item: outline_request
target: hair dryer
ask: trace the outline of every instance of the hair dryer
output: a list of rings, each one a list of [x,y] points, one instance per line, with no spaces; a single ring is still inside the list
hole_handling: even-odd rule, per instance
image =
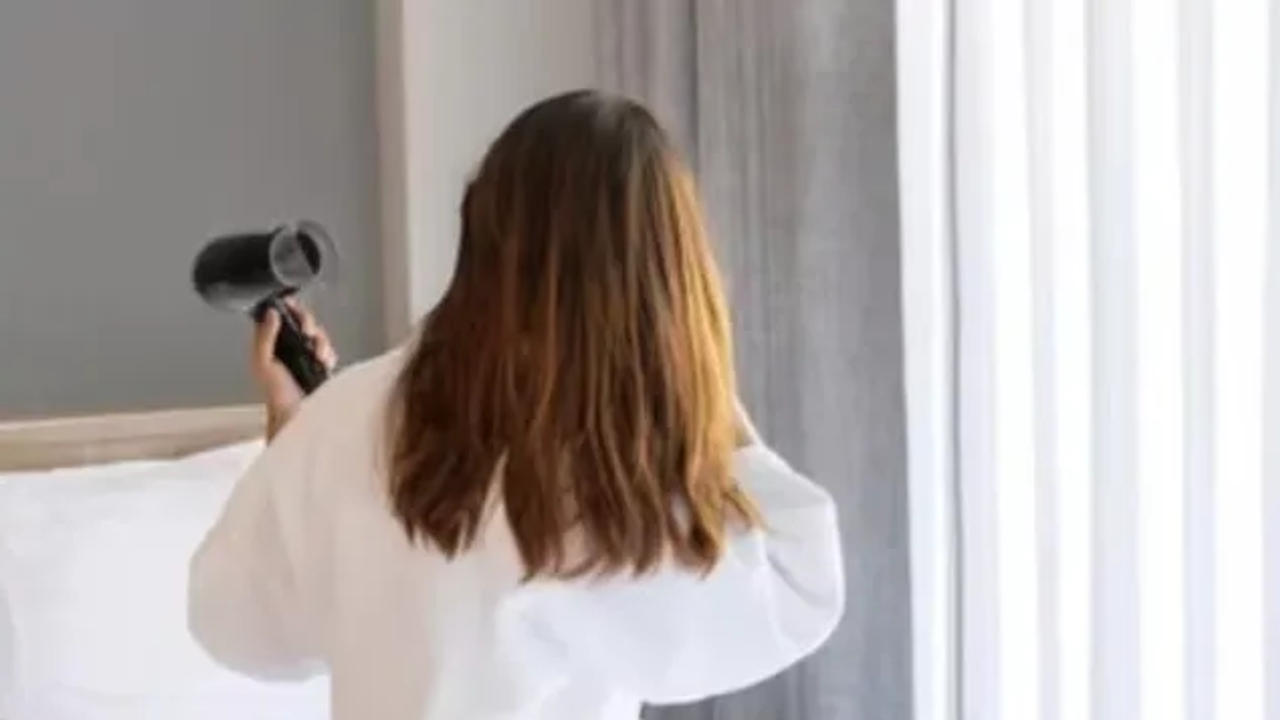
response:
[[[275,309],[282,319],[274,350],[275,357],[288,369],[303,391],[309,394],[327,378],[328,372],[316,356],[298,321],[283,300],[326,274],[331,273],[336,260],[336,252],[328,233],[318,223],[302,220],[293,225],[282,225],[268,231],[231,234],[211,239],[196,257],[193,272],[194,289],[209,304],[219,308],[248,313],[257,323],[269,309]]]

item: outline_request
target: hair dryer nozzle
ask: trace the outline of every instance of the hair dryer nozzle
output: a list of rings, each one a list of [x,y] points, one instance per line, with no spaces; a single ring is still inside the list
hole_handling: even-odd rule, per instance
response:
[[[282,323],[275,349],[276,357],[285,364],[304,391],[309,392],[322,383],[328,372],[311,350],[309,341],[280,299],[312,284],[333,278],[337,254],[331,238],[319,223],[304,220],[292,225],[283,225],[268,231],[233,234],[211,239],[197,256],[193,270],[193,280],[196,291],[208,303],[218,307],[249,313],[256,322],[267,309],[274,308],[281,313]]]
[[[236,311],[251,312],[269,299],[296,292],[318,280],[331,278],[336,264],[336,251],[330,236],[318,223],[303,220],[295,225],[283,225],[268,231],[232,234],[211,239],[197,256],[193,270],[193,280],[196,291],[209,304]]]

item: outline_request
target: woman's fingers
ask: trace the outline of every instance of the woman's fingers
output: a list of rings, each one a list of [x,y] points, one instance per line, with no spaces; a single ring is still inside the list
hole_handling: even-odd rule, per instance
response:
[[[268,368],[275,362],[274,353],[274,348],[280,329],[281,319],[274,309],[268,309],[263,315],[262,319],[255,325],[252,348],[252,360],[255,371],[260,374]]]
[[[327,369],[331,371],[336,367],[338,360],[337,353],[327,335],[322,329],[316,335],[312,336],[313,344],[313,349],[317,358]]]
[[[260,388],[267,411],[268,422],[267,435],[270,440],[293,413],[303,397],[303,393],[287,369],[275,356],[275,347],[283,319],[275,308],[268,308],[255,325],[250,362],[252,372]]]
[[[288,417],[301,400],[303,393],[288,370],[275,356],[275,347],[282,323],[282,318],[275,308],[269,308],[263,314],[261,319],[255,326],[251,360],[251,370],[261,390],[270,417]]]
[[[261,387],[268,410],[268,438],[274,435],[296,410],[305,395],[290,372],[275,356],[275,346],[284,318],[275,307],[267,309],[255,327],[251,361],[253,372]],[[317,360],[329,371],[333,371],[337,363],[337,354],[326,332],[309,310],[293,296],[284,299],[283,310],[306,338]]]
[[[297,323],[303,335],[307,337],[318,360],[329,370],[333,370],[337,366],[338,356],[326,331],[318,322],[314,314],[294,296],[290,296],[284,301]]]

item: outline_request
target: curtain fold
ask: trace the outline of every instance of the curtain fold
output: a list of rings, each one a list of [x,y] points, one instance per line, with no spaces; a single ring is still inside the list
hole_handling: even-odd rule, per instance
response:
[[[898,0],[901,201],[912,538],[917,718],[1280,720],[1280,362],[1280,49],[1280,4],[1259,0],[1022,0]]]
[[[646,100],[683,143],[695,167],[731,295],[740,389],[765,436],[794,464],[833,492],[840,511],[850,600],[843,623],[823,649],[797,667],[744,692],[689,707],[650,709],[645,716],[660,719],[787,720],[899,719],[911,716],[910,607],[899,309],[891,0],[603,0],[597,4],[603,83]]]
[[[955,426],[955,282],[951,112],[952,108],[951,63],[954,36],[950,0],[919,0],[897,4],[895,21],[899,179],[900,191],[904,390],[908,432],[908,444],[912,639],[913,707],[918,720],[947,720],[954,717],[958,702],[958,540],[956,519]]]

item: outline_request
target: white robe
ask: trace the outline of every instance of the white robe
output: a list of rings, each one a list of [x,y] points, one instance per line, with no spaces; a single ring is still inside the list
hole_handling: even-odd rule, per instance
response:
[[[404,358],[403,350],[356,366],[334,377],[308,400],[242,479],[191,564],[189,621],[193,633],[215,658],[233,668],[260,678],[292,679],[330,672],[333,718],[351,720],[636,720],[641,703],[683,703],[748,686],[778,672],[816,649],[829,635],[843,611],[844,585],[835,510],[830,496],[760,444],[737,451],[734,461],[736,477],[762,509],[766,529],[738,533],[717,567],[705,577],[671,564],[643,577],[521,582],[523,569],[502,509],[490,513],[476,545],[451,562],[431,546],[411,545],[389,508],[383,452],[386,400]]]

